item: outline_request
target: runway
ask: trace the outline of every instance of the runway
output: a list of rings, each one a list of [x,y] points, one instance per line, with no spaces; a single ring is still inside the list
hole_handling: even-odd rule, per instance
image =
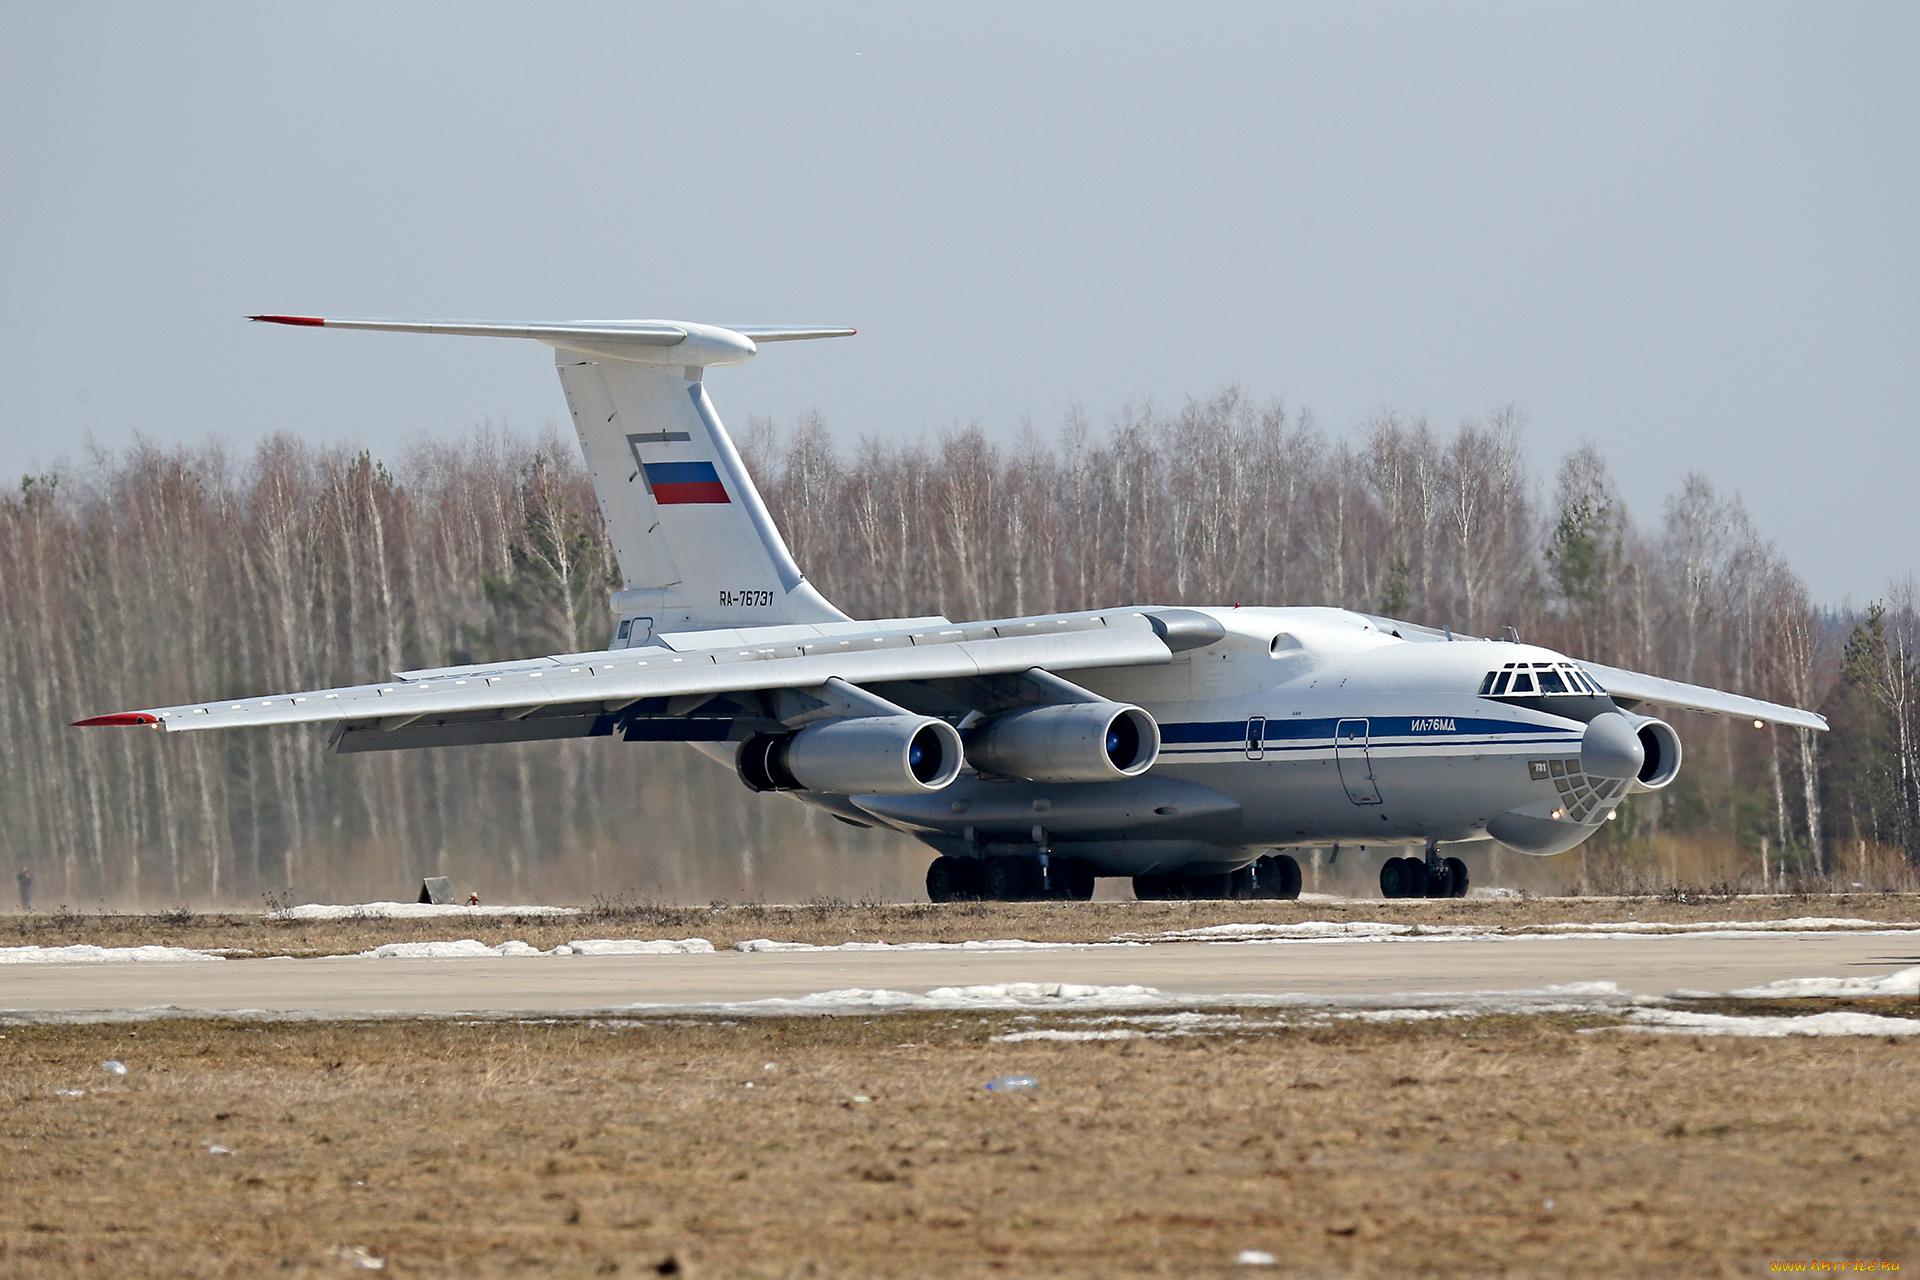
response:
[[[1605,982],[1639,995],[1733,991],[1787,978],[1876,977],[1920,964],[1920,932],[1850,931],[1756,937],[1695,934],[1634,937],[1520,936],[1235,944],[1193,942],[997,951],[908,950],[622,956],[549,956],[441,960],[350,957],[99,964],[18,964],[0,969],[0,1016],[108,1018],[164,1013],[340,1016],[499,1014],[550,1015],[647,1007],[662,1009],[744,1005],[854,988],[925,994],[929,989],[1015,983],[1061,983],[1150,987],[1168,996],[1342,999],[1501,993]]]

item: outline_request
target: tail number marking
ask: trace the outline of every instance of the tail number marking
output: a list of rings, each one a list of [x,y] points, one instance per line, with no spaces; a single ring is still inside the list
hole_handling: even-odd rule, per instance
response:
[[[1457,732],[1454,718],[1413,718],[1410,722],[1410,731],[1415,733],[1428,732]]]
[[[718,594],[718,602],[721,607],[770,607],[773,602],[773,592],[769,590],[747,589],[749,590],[731,591],[722,590]]]

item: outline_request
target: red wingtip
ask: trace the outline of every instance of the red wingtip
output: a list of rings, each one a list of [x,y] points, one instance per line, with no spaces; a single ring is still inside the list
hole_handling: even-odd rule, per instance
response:
[[[140,726],[159,724],[158,717],[144,712],[113,713],[76,721],[71,727]]]
[[[265,322],[288,325],[317,327],[325,325],[325,319],[317,317],[289,316],[284,315],[255,315],[247,317],[250,321]]]

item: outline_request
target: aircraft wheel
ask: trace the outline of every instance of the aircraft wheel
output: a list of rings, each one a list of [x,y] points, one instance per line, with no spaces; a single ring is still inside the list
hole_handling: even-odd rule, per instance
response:
[[[1421,898],[1427,896],[1427,887],[1428,876],[1424,859],[1413,857],[1402,858],[1402,897]]]
[[[1007,857],[987,858],[984,872],[983,895],[987,900],[1009,902],[1026,900],[1029,895],[1026,859]],[[1036,862],[1034,869],[1036,880],[1038,869]]]
[[[1181,896],[1196,900],[1225,900],[1234,897],[1234,876],[1230,873],[1209,873],[1205,874],[1192,874],[1183,877],[1185,893]]]
[[[1381,867],[1379,881],[1383,897],[1393,899],[1403,896],[1403,859],[1397,858],[1388,858]]]
[[[932,861],[927,871],[926,886],[929,899],[934,903],[945,903],[962,900],[976,896],[969,882],[971,878],[962,860],[943,855]]]
[[[1054,863],[1053,875],[1058,895],[1070,901],[1089,901],[1093,894],[1096,880],[1091,864],[1079,859],[1068,859]]]
[[[1278,875],[1278,891],[1276,897],[1286,900],[1298,900],[1303,886],[1303,874],[1298,862],[1292,855],[1274,855],[1273,862]]]
[[[1259,898],[1284,898],[1283,890],[1285,883],[1280,860],[1271,854],[1254,861],[1254,897]]]
[[[1451,887],[1451,897],[1462,898],[1467,896],[1469,881],[1468,869],[1464,861],[1456,857],[1446,858],[1446,864],[1452,872]]]
[[[1445,862],[1435,865],[1422,862],[1420,866],[1420,874],[1426,898],[1446,898],[1452,896],[1452,870]]]
[[[1429,896],[1429,876],[1424,858],[1408,857],[1402,860],[1403,870],[1402,877],[1403,897],[1422,898]]]

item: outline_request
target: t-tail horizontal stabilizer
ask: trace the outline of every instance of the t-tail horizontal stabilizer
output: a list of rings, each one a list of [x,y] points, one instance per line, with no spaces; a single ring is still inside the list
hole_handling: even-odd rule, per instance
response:
[[[450,320],[343,319],[261,314],[252,320],[295,326],[531,339],[555,348],[559,373],[625,587],[613,600],[620,613],[636,619],[635,639],[652,632],[844,621],[847,616],[818,594],[795,563],[703,388],[704,368],[746,362],[766,342],[853,335],[853,328],[793,326],[716,326],[677,321],[637,320],[536,323]]]

